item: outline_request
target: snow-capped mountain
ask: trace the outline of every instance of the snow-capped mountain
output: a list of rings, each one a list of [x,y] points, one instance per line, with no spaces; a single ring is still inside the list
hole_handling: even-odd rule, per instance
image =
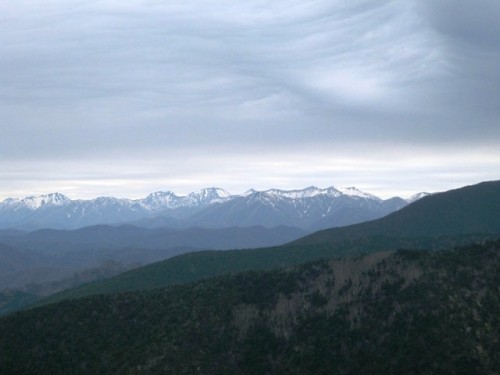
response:
[[[99,224],[113,224],[132,223],[148,226],[165,226],[186,227],[195,226],[217,228],[237,226],[242,227],[256,225],[271,227],[282,225],[288,225],[310,230],[347,225],[377,218],[397,210],[425,195],[415,195],[407,201],[397,197],[385,200],[352,187],[346,188],[331,187],[323,189],[312,186],[301,190],[286,190],[272,189],[264,191],[250,190],[240,195],[232,195],[220,188],[209,188],[183,196],[179,196],[172,192],[155,192],[142,199],[121,199],[110,197],[102,197],[90,200],[72,200],[58,193],[20,199],[7,199],[0,203],[0,228],[37,229],[41,228],[70,229]]]
[[[70,202],[69,198],[59,193],[51,193],[51,194],[39,196],[31,196],[21,199],[16,199],[10,198],[1,203],[4,205],[9,206],[15,209],[26,209],[35,210],[52,206],[61,206]]]
[[[165,210],[173,210],[183,208],[202,208],[214,203],[222,202],[232,196],[225,190],[218,188],[207,188],[200,191],[191,193],[186,196],[178,196],[171,192],[156,192],[149,195],[144,199],[136,201],[146,210],[152,212],[159,212]]]
[[[309,187],[302,190],[294,190],[288,191],[273,189],[262,191],[251,190],[240,196],[235,196],[222,204],[212,205],[194,215],[190,218],[196,225],[218,227],[243,226],[263,225],[269,227],[281,225],[293,226],[309,230],[314,230],[347,225],[382,217],[407,205],[406,201],[400,198],[394,198],[383,200],[373,195],[362,192],[354,188],[338,189],[334,187],[323,189],[315,187]]]

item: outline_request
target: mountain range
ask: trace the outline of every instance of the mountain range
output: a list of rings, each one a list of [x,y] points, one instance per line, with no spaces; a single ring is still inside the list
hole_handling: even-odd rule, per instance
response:
[[[15,199],[9,198],[0,203],[0,229],[17,229],[30,231],[43,228],[60,229],[75,229],[88,226],[106,224],[110,225],[131,224],[138,226],[153,228],[159,227],[182,228],[196,227],[214,228],[247,227],[259,225],[270,228],[283,225],[295,227],[309,231],[352,224],[385,216],[428,194],[422,193],[406,200],[398,197],[384,200],[354,188],[339,188],[331,187],[324,189],[310,187],[302,190],[284,190],[272,189],[264,191],[250,190],[242,195],[232,195],[220,188],[209,188],[180,197],[172,192],[155,192],[142,199],[120,199],[112,197],[102,197],[90,200],[72,200],[59,193]]]
[[[500,181],[491,181],[427,196],[385,217],[372,221],[339,228],[335,228],[317,232],[280,246],[245,250],[208,251],[194,252],[178,256],[121,274],[112,278],[93,283],[49,297],[49,301],[54,301],[102,293],[110,293],[144,289],[151,289],[190,282],[225,274],[254,270],[267,270],[299,264],[320,259],[329,259],[385,251],[403,249],[419,249],[440,250],[482,241],[500,238]]]

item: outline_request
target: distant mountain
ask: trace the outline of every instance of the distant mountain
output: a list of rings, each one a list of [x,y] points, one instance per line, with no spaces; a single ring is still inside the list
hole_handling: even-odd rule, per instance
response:
[[[12,228],[32,230],[44,228],[61,229],[72,229],[101,224],[121,224],[140,220],[145,218],[164,215],[176,219],[181,219],[216,202],[220,202],[228,197],[228,193],[220,189],[210,188],[181,197],[169,192],[159,192],[151,194],[147,197],[139,200],[121,199],[110,197],[101,197],[91,200],[72,200],[58,193],[50,194],[37,197],[29,197],[22,199],[7,199],[0,203],[0,228]]]
[[[107,374],[111,373],[128,374],[365,374],[497,374],[500,368],[499,343],[500,319],[499,269],[500,265],[500,241],[435,253],[409,251],[385,252],[355,258],[314,262],[291,268],[266,272],[251,272],[168,288],[97,296],[43,306],[0,318],[0,374]],[[11,304],[29,296],[4,296]]]
[[[175,284],[190,282],[223,274],[252,270],[266,270],[303,263],[317,259],[356,255],[403,248],[437,250],[484,240],[500,238],[500,180],[466,187],[426,197],[384,218],[360,224],[317,232],[282,246],[241,251],[214,251],[190,253],[134,270],[110,279],[84,286],[54,296],[52,300],[57,300],[95,294],[130,290],[155,288]]]
[[[336,243],[372,236],[399,238],[409,238],[447,236],[475,234],[500,234],[500,181],[492,181],[426,196],[398,211],[377,220],[340,228],[329,229],[312,234],[293,243],[295,245],[302,245]]]
[[[0,228],[32,230],[45,228],[58,229],[72,229],[101,224],[117,225],[126,223],[153,228],[157,227],[186,228],[195,226],[211,228],[245,227],[259,225],[267,227],[274,227],[283,225],[296,227],[311,231],[331,227],[342,226],[382,217],[407,205],[407,201],[401,198],[393,198],[384,200],[351,187],[343,189],[332,187],[325,189],[310,187],[305,189],[288,191],[275,189],[260,191],[251,190],[242,195],[231,195],[222,189],[210,188],[184,196],[178,196],[171,192],[155,192],[143,199],[132,200],[109,197],[102,197],[91,200],[72,200],[58,193],[20,199],[7,199],[0,203]]]
[[[280,225],[288,225],[313,230],[330,227],[341,226],[378,218],[406,206],[407,202],[400,198],[395,198],[384,200],[372,195],[364,193],[354,188],[340,189],[332,187],[325,189],[310,187],[302,190],[287,191],[274,189],[259,192],[254,190],[242,196],[237,196],[223,203],[212,205],[206,209],[196,214],[190,219],[199,225],[219,227],[230,226],[250,226],[260,224],[269,227]]]

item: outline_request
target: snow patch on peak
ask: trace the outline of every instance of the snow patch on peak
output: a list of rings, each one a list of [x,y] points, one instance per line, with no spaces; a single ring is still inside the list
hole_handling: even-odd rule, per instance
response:
[[[201,197],[209,199],[218,198],[227,198],[231,196],[231,194],[223,189],[214,187],[210,187],[212,188],[206,188],[201,190],[197,193],[193,193],[189,194],[197,195],[196,194],[200,196]]]
[[[83,202],[85,202],[89,205],[96,207],[108,207],[112,206],[117,207],[130,207],[134,206],[135,203],[136,205],[136,201],[129,199],[123,199],[112,197],[99,197],[93,200],[85,201]]]
[[[243,197],[245,197],[258,193],[258,191],[252,188],[253,189],[250,189],[242,194]]]
[[[336,187],[332,186],[322,190],[324,191],[324,192],[327,196],[332,197],[338,197],[342,195],[342,194]]]
[[[153,193],[152,193],[147,196],[146,199],[154,199],[167,198],[176,197],[175,193],[174,193],[170,191],[163,192],[165,191],[158,191]]]
[[[20,199],[14,198],[7,198],[1,202],[0,205],[8,206],[18,204],[20,201]]]
[[[145,199],[140,200],[144,202],[166,203],[173,202],[171,201],[175,200],[180,198],[172,192],[170,191],[164,192],[160,191],[149,194]]]
[[[290,199],[295,200],[310,198],[323,195],[334,198],[339,197],[343,195],[368,199],[380,200],[381,199],[371,194],[365,193],[354,187],[341,188],[339,189],[333,186],[323,189],[313,186],[311,186],[304,189],[298,190],[289,190],[271,189],[263,191],[258,191],[254,189],[251,189],[241,195],[245,197],[258,194],[263,194],[269,197]]]
[[[168,209],[173,209],[193,207],[201,207],[228,199],[232,196],[226,191],[219,188],[206,188],[197,192],[193,192],[185,196],[179,196],[170,191],[162,192],[161,191],[149,194],[146,198],[138,201],[139,204],[145,209],[153,212]]]
[[[360,191],[360,190],[354,187],[348,187],[344,188],[338,188],[337,190],[344,195],[348,196],[353,197],[368,199],[380,200],[380,198],[379,198],[374,195]]]
[[[231,194],[224,190],[220,188],[211,187],[213,188],[206,188],[199,191],[191,193],[187,196],[183,198],[184,204],[186,206],[194,206],[210,204],[218,202],[223,201],[230,198]]]
[[[314,186],[309,187],[301,190],[286,190],[271,189],[264,192],[269,195],[292,199],[302,199],[316,196],[322,194],[322,190]]]
[[[408,203],[412,203],[418,200],[427,196],[431,195],[431,193],[425,192],[421,192],[413,195],[409,198],[405,199]]]
[[[137,201],[141,207],[149,211],[157,211],[166,208],[175,208],[176,204],[181,198],[176,195],[170,191],[165,192],[161,191],[157,191],[148,195],[146,198]]]

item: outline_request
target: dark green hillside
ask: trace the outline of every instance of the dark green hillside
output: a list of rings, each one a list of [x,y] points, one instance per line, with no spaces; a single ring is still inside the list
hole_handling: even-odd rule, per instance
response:
[[[303,263],[313,259],[327,258],[330,252],[328,247],[324,246],[279,247],[259,249],[220,251],[205,251],[189,253],[123,273],[115,277],[84,285],[78,288],[68,290],[52,295],[41,303],[49,303],[66,299],[77,298],[89,295],[165,287],[171,285],[191,282],[220,275],[252,270],[268,270]]]
[[[404,238],[432,237],[461,235],[477,233],[500,234],[500,181],[492,181],[432,195],[423,198],[383,218],[372,221],[346,227],[330,229],[314,233],[292,243],[296,245],[324,243],[336,243],[357,238],[369,236],[380,236]]]
[[[357,239],[336,244],[325,244],[294,246],[284,246],[271,248],[224,251],[206,251],[189,253],[129,271],[114,277],[97,281],[57,293],[37,303],[44,304],[92,295],[147,289],[151,289],[192,282],[222,275],[248,271],[271,270],[300,264],[320,259],[331,259],[336,257],[357,255],[401,248],[416,249],[442,249],[452,246],[470,243],[496,237],[483,235],[471,235],[433,238],[399,239],[375,236]]]
[[[319,259],[327,259],[402,248],[437,250],[479,241],[500,237],[500,182],[487,182],[473,186],[438,194],[424,198],[397,212],[379,220],[351,226],[322,231],[287,245],[271,248],[237,251],[198,252],[180,256],[126,273],[110,279],[83,286],[77,289],[63,292],[48,299],[49,302],[95,294],[160,287],[194,281],[223,274],[252,270],[266,270],[298,264]]]
[[[153,374],[157,373],[188,374],[493,374],[500,372],[500,242],[492,242],[451,251],[433,252],[400,251],[396,253],[378,253],[358,258],[315,262],[284,270],[244,273],[166,289],[96,296],[49,305],[0,318],[0,374],[111,374]]]

